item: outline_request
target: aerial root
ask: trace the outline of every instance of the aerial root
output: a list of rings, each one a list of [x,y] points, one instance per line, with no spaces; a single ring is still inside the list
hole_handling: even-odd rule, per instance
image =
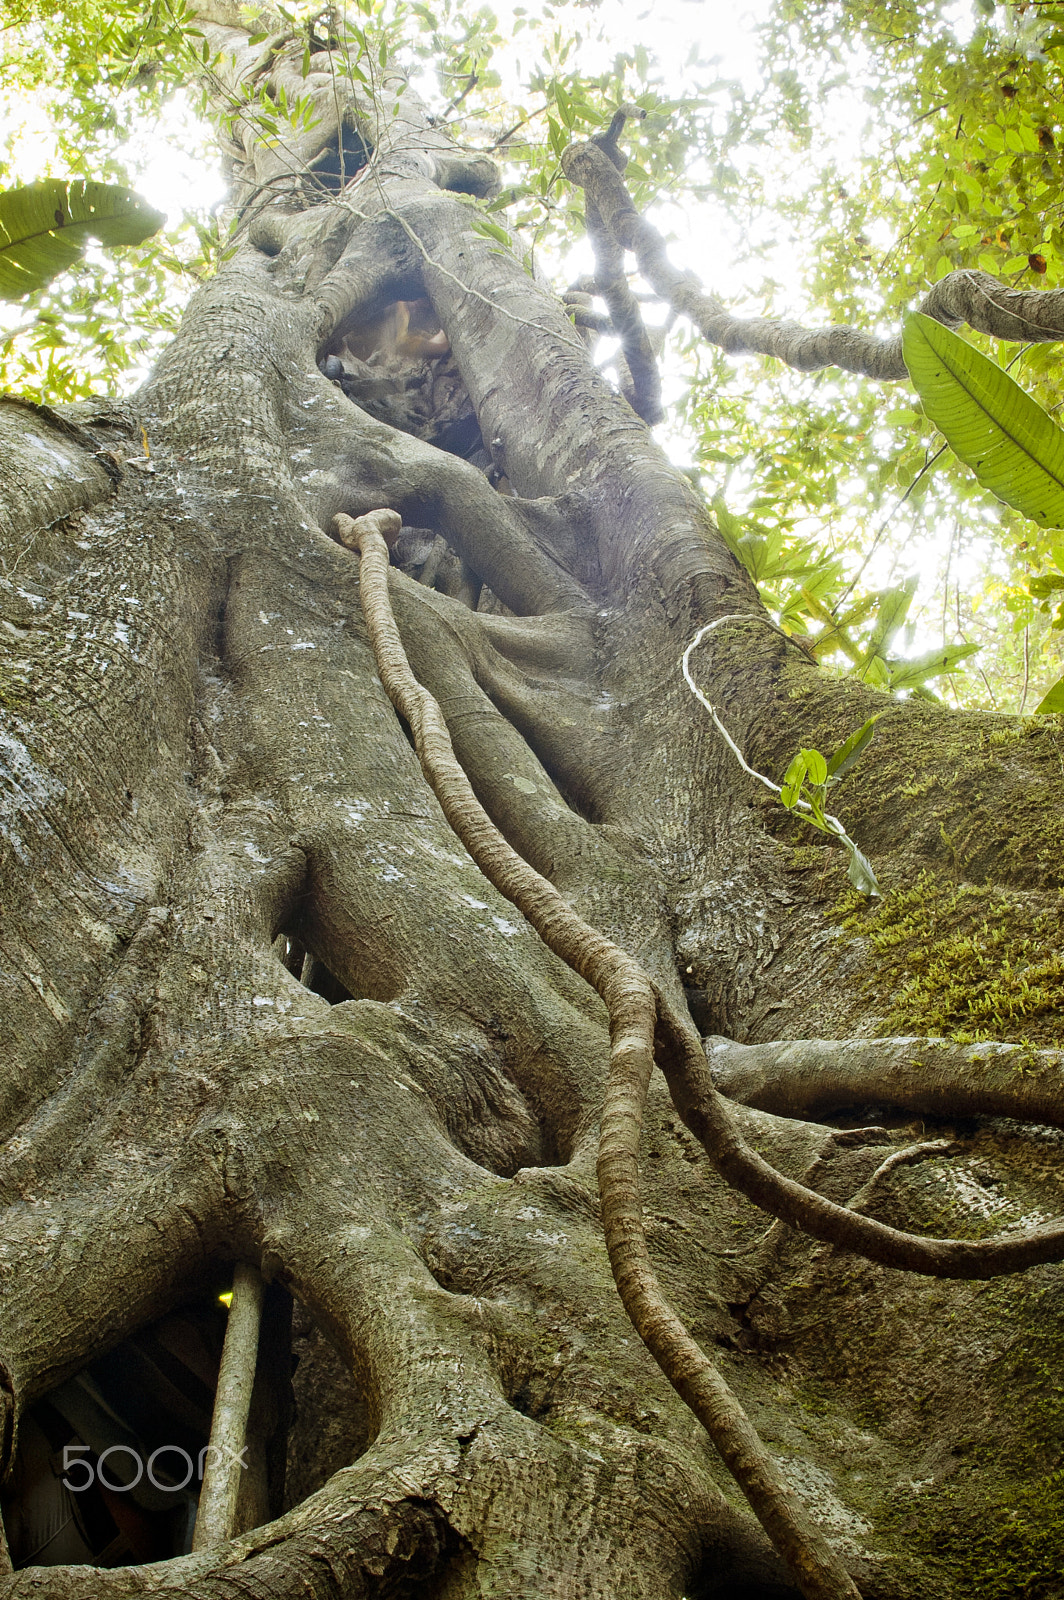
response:
[[[645,1099],[653,1064],[657,999],[651,982],[636,962],[574,914],[551,884],[514,852],[482,809],[453,753],[445,723],[436,701],[412,676],[387,594],[389,561],[386,536],[398,530],[398,514],[381,510],[358,519],[336,518],[340,541],[359,552],[362,605],[384,688],[411,728],[422,768],[453,829],[486,876],[525,915],[549,947],[594,986],[608,1007],[611,1027],[611,1062],[602,1122],[598,1168],[606,1242],[618,1290],[630,1318],[668,1378],[706,1428],[774,1544],[788,1562],[807,1600],[859,1600],[858,1592],[844,1568],[778,1474],[771,1457],[725,1381],[670,1308],[657,1283],[643,1234],[637,1152]]]
[[[247,1444],[247,1425],[255,1377],[265,1287],[258,1269],[239,1261],[234,1270],[232,1298],[218,1377],[206,1472],[204,1473],[192,1545],[195,1552],[232,1539],[236,1526],[242,1452]]]
[[[666,1078],[675,1105],[723,1178],[770,1214],[820,1239],[896,1268],[942,1277],[987,1278],[1064,1257],[1064,1224],[982,1241],[925,1238],[892,1228],[830,1200],[772,1168],[742,1139],[710,1074],[700,1039],[690,1022],[663,1005],[649,977],[631,957],[579,917],[551,884],[512,849],[483,809],[456,758],[439,704],[412,675],[388,595],[389,556],[385,537],[398,531],[399,514],[387,510],[335,521],[340,542],[361,555],[359,591],[383,686],[413,733],[422,769],[454,831],[490,882],[520,910],[551,950],[596,988],[610,1016],[611,1051],[600,1138],[598,1169],[605,1237],[614,1276],[625,1310],[667,1377],[701,1421],[777,1548],[791,1566],[803,1594],[821,1600],[838,1600],[858,1594],[846,1572],[784,1486],[762,1443],[726,1383],[677,1318],[658,1286],[642,1230],[638,1148],[647,1090],[656,1058]],[[659,1046],[655,1057],[655,1030],[660,1020]]]
[[[732,354],[756,353],[773,356],[798,370],[810,371],[833,365],[883,382],[907,379],[900,335],[883,339],[842,324],[811,330],[793,321],[734,317],[716,296],[706,292],[694,274],[677,269],[669,260],[663,237],[636,209],[606,140],[601,138],[570,146],[561,157],[567,178],[585,191],[590,235],[592,214],[602,234],[612,236],[618,253],[628,250],[635,254],[640,272],[661,299],[696,325],[707,341]],[[950,327],[964,323],[997,339],[1020,342],[1053,342],[1064,340],[1064,291],[1016,290],[983,272],[963,269],[952,272],[936,283],[917,309]]]
[[[764,1210],[823,1241],[850,1250],[886,1266],[937,1277],[963,1279],[984,1279],[1024,1270],[1043,1263],[1064,1259],[1064,1222],[1012,1236],[999,1236],[977,1241],[921,1237],[865,1217],[784,1176],[747,1145],[732,1122],[725,1101],[714,1084],[700,1040],[690,1021],[662,1012],[667,1047],[658,1055],[674,1101],[689,1130],[699,1139],[718,1172]]]

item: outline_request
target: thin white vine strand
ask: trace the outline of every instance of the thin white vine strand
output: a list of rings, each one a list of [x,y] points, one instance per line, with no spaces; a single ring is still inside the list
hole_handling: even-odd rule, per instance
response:
[[[700,628],[685,650],[681,659],[681,669],[685,680],[692,693],[710,715],[717,729],[745,773],[754,778],[778,797],[782,795],[782,787],[748,764],[740,748],[721,719],[717,711],[696,683],[690,669],[690,657],[706,635],[722,624],[730,621],[763,620],[746,613],[733,613],[717,618]],[[837,817],[823,811],[824,821],[830,825],[828,831],[839,839],[854,858],[866,865],[866,860]],[[795,809],[814,814],[814,808],[803,798],[797,798]],[[871,892],[878,894],[878,887]]]

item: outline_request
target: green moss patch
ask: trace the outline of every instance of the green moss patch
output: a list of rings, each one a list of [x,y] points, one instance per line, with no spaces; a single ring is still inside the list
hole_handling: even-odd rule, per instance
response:
[[[890,890],[873,910],[858,895],[846,896],[836,910],[844,928],[867,939],[874,957],[865,989],[885,1014],[883,1032],[910,1033],[970,1042],[987,1038],[1034,1043],[1061,1043],[1064,1031],[1064,893],[1041,899],[1032,911],[1031,897],[990,886],[960,884],[925,870],[909,887]]]

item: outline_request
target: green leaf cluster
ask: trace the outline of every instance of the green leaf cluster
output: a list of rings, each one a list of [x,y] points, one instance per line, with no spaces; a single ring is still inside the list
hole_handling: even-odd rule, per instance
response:
[[[848,855],[848,877],[860,894],[878,896],[880,892],[874,871],[869,861],[825,809],[829,785],[838,781],[856,763],[872,741],[878,716],[872,716],[828,758],[816,749],[800,749],[789,765],[780,792],[781,803],[790,810],[801,812],[804,820],[821,832],[843,843]]]
[[[761,86],[745,99],[717,147],[718,192],[729,213],[745,279],[739,309],[745,314],[798,314],[805,323],[850,322],[888,334],[946,270],[974,266],[1025,287],[1055,287],[1064,280],[1064,177],[1060,107],[1064,100],[1064,31],[1046,7],[999,5],[989,14],[943,3],[778,0],[764,22]],[[944,648],[981,644],[978,674],[949,673],[942,690],[963,702],[1029,708],[1028,687],[1064,669],[1062,642],[1029,592],[1029,576],[1047,564],[1047,541],[1029,521],[991,497],[951,454],[939,455],[935,431],[916,407],[847,375],[796,376],[765,362],[731,362],[712,353],[698,358],[685,409],[707,495],[725,485],[732,508],[784,533],[784,549],[808,543],[840,560],[848,581],[817,596],[835,621],[867,594],[896,586],[898,573],[919,568],[922,582],[911,612],[925,654],[936,631]],[[1063,401],[1054,346],[994,349],[995,362],[1022,367],[1022,382],[1051,411]]]

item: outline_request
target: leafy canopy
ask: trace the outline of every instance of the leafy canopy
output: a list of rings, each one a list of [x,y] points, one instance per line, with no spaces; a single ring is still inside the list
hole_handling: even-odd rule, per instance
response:
[[[619,102],[636,102],[648,116],[626,128],[627,180],[638,206],[654,208],[712,289],[719,241],[727,240],[734,310],[895,331],[929,285],[954,267],[976,266],[1011,283],[1059,287],[1064,279],[1064,216],[1060,157],[1064,7],[933,0],[771,0],[742,83],[696,40],[667,81],[648,49],[664,13],[646,14],[630,39],[614,2],[512,8],[503,18],[447,0],[359,0],[350,70],[370,80],[398,62],[436,112],[500,162],[506,183],[481,225],[518,233],[562,284],[588,268],[580,198],[564,181],[559,158],[567,143],[602,128]],[[660,330],[674,403],[666,439],[716,506],[723,533],[758,582],[773,616],[824,664],[894,690],[1029,711],[1064,669],[1057,599],[1059,539],[1000,503],[949,453],[908,387],[881,388],[833,371],[810,377],[756,359],[729,360],[680,327]],[[202,113],[205,44],[183,0],[112,4],[21,0],[0,40],[0,82],[14,110],[3,126],[0,182],[82,178],[137,188],[162,146],[217,168]],[[32,395],[68,400],[105,388],[132,388],[171,332],[194,285],[217,267],[227,241],[227,218],[193,203],[170,213],[166,230],[114,257],[91,249],[85,263],[8,314],[0,341],[0,385]],[[1051,411],[1060,404],[1055,346],[995,347],[969,338]],[[232,110],[274,140],[305,117],[305,106],[243,103]],[[310,42],[327,28],[320,7],[288,5],[282,13]],[[676,18],[698,28],[697,7],[677,6]]]

